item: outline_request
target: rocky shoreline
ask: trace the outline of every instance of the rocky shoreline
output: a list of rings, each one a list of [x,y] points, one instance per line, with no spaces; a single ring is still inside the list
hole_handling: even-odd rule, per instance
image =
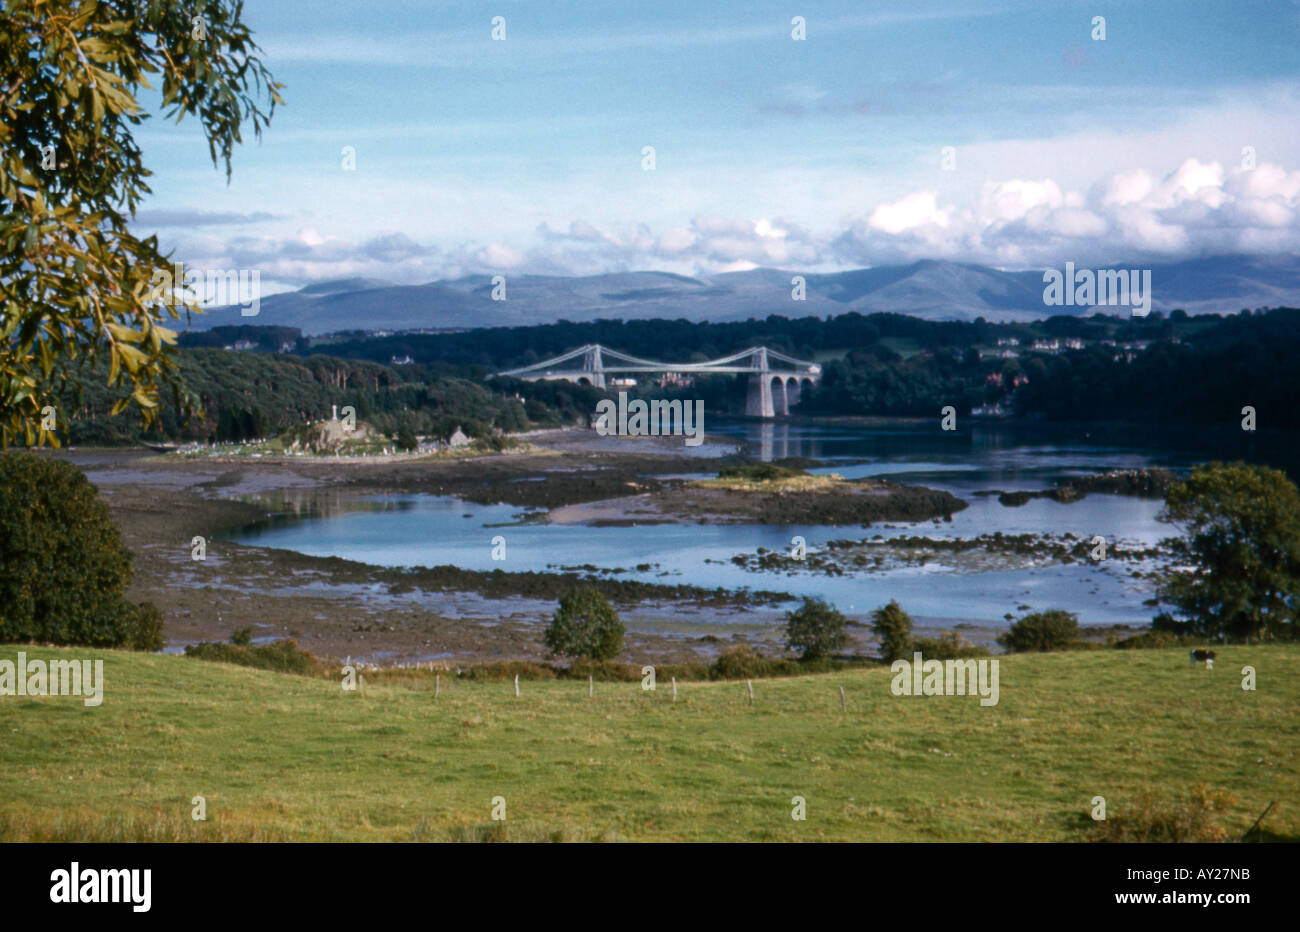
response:
[[[752,572],[804,572],[838,576],[860,572],[882,572],[903,566],[946,565],[957,571],[978,572],[1018,568],[1027,565],[1066,564],[1078,562],[1101,562],[1093,556],[1096,546],[1092,541],[1067,533],[1060,536],[1033,534],[1009,535],[996,532],[972,538],[938,538],[915,536],[887,538],[877,535],[869,539],[828,541],[823,549],[808,552],[801,557],[760,547],[755,553],[736,554],[731,560],[734,564]],[[1131,547],[1115,542],[1106,546],[1104,559],[1136,563],[1168,557],[1168,553],[1161,547]],[[1140,575],[1141,570],[1133,570],[1129,575]]]
[[[974,495],[987,496],[997,495],[1000,504],[1010,507],[1017,507],[1035,499],[1047,499],[1064,504],[1071,504],[1082,500],[1090,493],[1103,493],[1162,499],[1176,478],[1171,471],[1160,468],[1114,470],[1097,475],[1073,478],[1059,482],[1056,487],[1048,490],[1006,492],[998,489],[977,491]]]

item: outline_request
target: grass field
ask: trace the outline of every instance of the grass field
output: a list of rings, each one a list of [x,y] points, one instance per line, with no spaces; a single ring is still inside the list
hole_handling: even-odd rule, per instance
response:
[[[745,682],[683,683],[674,703],[668,681],[647,693],[636,683],[597,683],[593,699],[582,681],[523,682],[517,699],[511,682],[443,681],[436,702],[430,673],[367,674],[364,694],[342,691],[338,681],[273,673],[180,657],[75,649],[23,648],[30,658],[104,658],[104,701],[93,709],[75,697],[0,697],[0,840],[736,840],[1039,841],[1088,839],[1091,799],[1103,795],[1113,817],[1148,790],[1178,799],[1197,781],[1236,797],[1219,821],[1237,838],[1270,801],[1278,801],[1264,826],[1275,837],[1300,837],[1300,648],[1221,647],[1215,671],[1189,668],[1185,650],[1099,651],[1001,657],[999,705],[981,708],[977,697],[894,697],[887,668],[754,682],[755,704],[749,706]],[[1240,669],[1248,663],[1258,670],[1258,691],[1242,690]],[[192,796],[207,800],[207,822],[191,820]],[[807,799],[807,821],[791,820],[791,798]],[[506,798],[506,822],[489,818],[496,796]],[[0,648],[0,659],[14,660],[19,647]],[[839,686],[847,691],[848,712],[840,710]]]

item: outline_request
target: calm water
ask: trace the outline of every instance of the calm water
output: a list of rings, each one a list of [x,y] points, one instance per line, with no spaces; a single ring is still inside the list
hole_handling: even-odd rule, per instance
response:
[[[1047,488],[1060,479],[1110,469],[1157,465],[1179,470],[1223,452],[1199,452],[1180,442],[1144,439],[1146,447],[1092,443],[1086,435],[1044,437],[1043,432],[993,427],[949,435],[914,427],[834,427],[740,423],[709,425],[710,434],[745,443],[752,456],[810,456],[833,463],[818,470],[850,477],[874,476],[949,490],[970,504],[949,522],[935,521],[870,527],[669,525],[600,528],[518,523],[527,511],[516,506],[481,506],[446,496],[410,495],[304,501],[230,538],[239,542],[390,566],[453,565],[472,570],[536,571],[589,564],[606,569],[625,569],[624,578],[725,588],[765,588],[824,597],[845,611],[862,614],[894,598],[915,615],[1000,625],[1006,612],[1065,607],[1089,624],[1148,622],[1154,610],[1141,603],[1152,596],[1151,582],[1128,575],[1133,568],[1148,570],[1153,566],[1112,561],[1104,564],[1031,567],[1006,571],[972,572],[941,564],[835,577],[798,572],[754,573],[733,565],[732,556],[762,548],[789,551],[792,536],[804,536],[811,551],[832,539],[923,534],[938,537],[968,537],[995,532],[1064,534],[1150,544],[1174,532],[1157,520],[1159,501],[1095,494],[1069,506],[1042,499],[1014,508],[972,493],[985,489],[1032,490]],[[506,560],[492,560],[493,537],[506,538]]]

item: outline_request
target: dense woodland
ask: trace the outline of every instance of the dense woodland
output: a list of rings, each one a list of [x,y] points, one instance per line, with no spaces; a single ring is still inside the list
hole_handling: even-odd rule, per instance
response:
[[[912,340],[924,349],[959,349],[992,344],[1000,337],[1076,336],[1124,341],[1165,339],[1177,333],[1203,331],[1220,318],[1191,317],[1176,311],[1171,319],[1155,313],[1145,318],[1096,315],[1090,318],[1059,316],[1030,324],[993,324],[978,318],[975,322],[928,321],[902,314],[853,312],[828,318],[787,318],[774,315],[740,322],[696,323],[684,320],[600,320],[587,323],[558,322],[552,325],[485,329],[443,334],[396,334],[379,338],[361,333],[325,337],[315,349],[348,358],[361,358],[382,362],[409,356],[415,363],[476,367],[485,372],[513,368],[541,361],[587,343],[597,343],[646,358],[668,361],[701,361],[762,344],[810,361],[821,352],[869,348],[883,339]]]
[[[138,421],[123,415],[109,417],[114,397],[97,377],[86,378],[79,398],[66,398],[63,407],[71,424],[69,440],[75,443],[129,443],[144,439],[232,441],[270,436],[287,427],[330,417],[333,407],[354,406],[358,418],[390,437],[400,431],[445,438],[459,426],[471,437],[485,436],[497,429],[511,433],[531,426],[573,423],[593,409],[598,395],[586,386],[547,385],[523,401],[475,382],[414,367],[389,367],[361,360],[347,360],[319,355],[306,357],[215,349],[189,349],[180,351],[180,372],[202,415],[187,417],[170,401],[163,406],[160,429],[142,436]]]
[[[1060,421],[1143,421],[1169,424],[1232,423],[1246,404],[1268,414],[1262,428],[1300,428],[1300,384],[1294,362],[1300,355],[1300,310],[1283,308],[1266,312],[1212,315],[1054,317],[1030,324],[993,325],[986,322],[932,322],[894,314],[847,314],[828,319],[774,317],[741,323],[693,323],[686,321],[600,321],[441,334],[345,335],[313,342],[291,328],[243,326],[189,334],[182,338],[181,370],[205,417],[183,419],[174,405],[165,407],[158,439],[233,440],[265,436],[292,425],[329,416],[332,405],[354,405],[359,417],[383,432],[446,436],[458,423],[471,435],[584,422],[601,396],[595,389],[562,382],[529,382],[488,376],[494,370],[532,363],[591,341],[666,361],[700,361],[759,344],[823,364],[822,384],[806,393],[798,413],[825,415],[930,416],[949,403],[964,413],[979,404],[1000,402],[1020,416]],[[87,378],[81,400],[67,399],[72,442],[133,442],[141,438],[138,426],[125,417],[107,417],[113,398],[98,378]],[[704,377],[688,388],[671,390],[643,383],[638,392],[703,398],[708,410],[742,413],[747,380],[729,375]],[[1034,339],[1066,337],[1084,339],[1085,348],[1053,355],[1028,350]],[[991,351],[1002,337],[1021,341],[1018,358],[1001,358]],[[218,349],[241,340],[251,351]],[[393,357],[411,357],[413,364],[389,365]]]
[[[800,405],[805,413],[930,415],[948,403],[962,411],[975,404],[1003,400],[1017,415],[1059,421],[1131,421],[1175,425],[1239,423],[1243,405],[1266,411],[1268,428],[1300,427],[1300,380],[1294,371],[1300,351],[1300,310],[1280,309],[1266,313],[1151,321],[1143,329],[1123,325],[1108,334],[1094,319],[1052,318],[1041,326],[1049,336],[1079,336],[1086,341],[1152,342],[1130,358],[1120,348],[1089,342],[1081,349],[1053,355],[1025,351],[1016,359],[980,358],[974,347],[936,346],[905,361],[884,343],[849,353],[843,360],[827,363],[821,386]],[[1019,375],[1026,381],[1012,392],[1008,391]]]

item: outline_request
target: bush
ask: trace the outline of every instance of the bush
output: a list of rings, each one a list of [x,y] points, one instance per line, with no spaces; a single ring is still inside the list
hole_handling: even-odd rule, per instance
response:
[[[892,600],[889,604],[873,612],[872,629],[880,644],[881,657],[887,664],[899,659],[909,659],[912,652],[912,622],[909,615],[903,611],[896,601]]]
[[[917,638],[913,641],[912,650],[920,652],[924,659],[947,660],[989,656],[990,652],[986,647],[965,643],[957,633],[950,633],[934,638]]]
[[[683,663],[655,665],[657,685],[660,689],[673,678],[683,682],[692,681],[705,681],[711,678],[712,666],[697,662],[695,663]]]
[[[749,645],[741,645],[724,651],[710,667],[710,678],[715,679],[738,679],[761,678],[770,675],[771,663],[770,659],[756,652]]]
[[[550,666],[524,661],[502,661],[471,666],[458,674],[464,679],[479,681],[495,681],[512,680],[516,675],[522,680],[555,679],[558,672]]]
[[[601,593],[593,587],[584,585],[574,588],[560,598],[558,609],[544,636],[545,645],[557,655],[596,660],[612,660],[622,649],[624,627],[616,612]]]
[[[1191,639],[1185,636],[1169,631],[1152,630],[1118,640],[1114,643],[1114,647],[1120,649],[1141,649],[1173,647],[1194,640],[1200,641],[1202,639]]]
[[[998,643],[1011,652],[1043,652],[1066,649],[1072,646],[1079,636],[1077,615],[1061,610],[1051,610],[1046,612],[1032,613],[1015,622],[1006,635],[998,637]]]
[[[643,679],[640,665],[605,661],[578,661],[571,664],[561,672],[561,676],[568,679],[586,679],[590,677],[596,681],[607,682],[639,682]]]
[[[781,466],[771,463],[758,463],[723,467],[718,474],[718,479],[726,479],[752,481],[770,481],[796,477],[806,474],[804,469]]]
[[[207,642],[186,646],[184,655],[203,660],[229,663],[280,672],[310,675],[321,673],[321,664],[313,654],[300,648],[293,640],[284,639],[263,646],[243,646],[233,643]]]
[[[846,617],[821,599],[805,598],[802,607],[786,614],[786,636],[788,649],[799,652],[802,660],[816,660],[824,658],[844,649],[850,641],[846,631],[847,621]]]
[[[1216,814],[1226,811],[1234,801],[1230,794],[1210,789],[1203,784],[1193,786],[1185,800],[1169,802],[1149,793],[1138,797],[1131,806],[1116,806],[1116,811],[1107,813],[1107,819],[1093,824],[1093,840],[1102,842],[1141,843],[1225,842],[1229,840],[1227,830],[1217,823]]]
[[[480,452],[501,452],[519,446],[519,441],[512,437],[503,434],[499,435],[489,433],[473,440],[469,449]]]
[[[106,504],[98,497],[96,489],[77,468],[57,458],[26,453],[0,454],[0,595],[0,641],[29,642],[154,650],[161,647],[161,616],[153,606],[136,606],[122,595],[131,578],[131,556],[122,543]]]
[[[755,651],[748,645],[739,645],[721,654],[710,668],[710,679],[722,680],[765,678],[805,672],[794,660],[769,658]]]
[[[162,632],[163,616],[152,602],[143,602],[133,606],[128,605],[128,609],[136,616],[130,625],[131,639],[123,645],[133,650],[154,652],[163,649],[164,643]]]
[[[230,638],[230,642],[235,645],[243,647],[251,646],[252,640],[252,629],[248,627],[236,630],[232,633]]]

